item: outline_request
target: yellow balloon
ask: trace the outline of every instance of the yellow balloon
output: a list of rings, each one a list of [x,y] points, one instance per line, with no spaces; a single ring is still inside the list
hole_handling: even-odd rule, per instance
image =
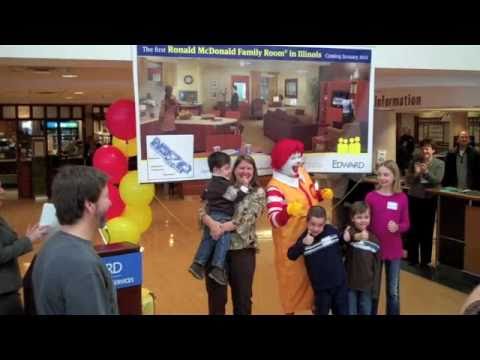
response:
[[[131,157],[136,156],[137,154],[137,143],[136,138],[132,138],[134,139],[128,140],[128,156]]]
[[[130,205],[148,205],[152,201],[155,194],[155,188],[153,184],[140,184],[138,181],[138,171],[129,171],[122,179],[119,187],[120,195],[125,204]]]
[[[333,198],[334,194],[332,189],[330,188],[325,188],[321,190],[321,194],[324,200],[331,200]]]
[[[114,137],[112,139],[112,145],[118,148],[127,157],[132,157],[137,155],[137,147],[136,138],[131,139],[127,141]]]
[[[107,223],[107,230],[110,239],[109,243],[113,243],[128,242],[135,244],[139,243],[141,233],[138,226],[130,219],[121,216],[110,220]]]
[[[150,226],[152,222],[152,211],[149,205],[127,205],[121,216],[133,221],[138,227],[141,233],[145,232]]]
[[[114,146],[120,150],[125,156],[128,156],[127,145],[126,141],[120,139],[115,137],[112,137],[112,146]]]
[[[109,235],[108,230],[106,224],[104,227],[100,229],[100,231],[102,235],[103,239],[107,240],[107,244],[109,241],[108,242],[109,238]]]

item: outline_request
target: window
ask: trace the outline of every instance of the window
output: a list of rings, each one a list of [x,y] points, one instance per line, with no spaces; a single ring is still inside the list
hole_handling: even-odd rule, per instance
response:
[[[82,119],[83,117],[83,107],[81,106],[74,106],[72,110],[72,117],[75,119]]]
[[[92,109],[92,113],[95,115],[101,114],[102,112],[102,110],[100,106],[93,106]]]
[[[93,106],[92,109],[92,118],[95,120],[104,120],[106,116],[106,112],[108,108],[109,107],[103,106]]]
[[[474,137],[474,143],[478,145],[480,141],[480,118],[468,118],[468,129],[469,135]]]
[[[71,117],[70,110],[71,108],[68,106],[60,106],[60,118],[65,119],[67,119]]]
[[[95,138],[100,144],[105,145],[111,144],[111,136],[106,126],[106,116],[109,106],[105,105],[94,105],[92,108],[92,117],[94,121],[93,124],[93,130]]]
[[[16,107],[14,106],[3,106],[2,113],[3,119],[15,119],[16,117]]]
[[[269,97],[269,78],[265,77],[262,77],[260,83],[260,98],[266,101],[270,100]]]
[[[18,108],[18,118],[21,119],[27,119],[31,118],[30,113],[30,106],[28,105],[19,105]]]
[[[162,64],[161,64],[149,62],[148,63],[147,71],[148,81],[157,82],[161,82],[162,80]]]
[[[234,86],[236,86],[238,95],[239,95],[239,100],[240,102],[245,101],[247,101],[247,96],[246,83],[244,82],[234,82]]]
[[[285,79],[285,97],[287,98],[291,98],[296,99],[298,96],[298,80],[296,79]]]
[[[32,106],[32,118],[37,119],[44,119],[45,117],[45,107],[43,106]]]
[[[449,122],[443,122],[439,119],[432,119],[424,120],[420,119],[418,126],[419,134],[419,141],[427,138],[432,140],[436,147],[436,152],[439,153],[444,151],[448,151],[449,143]]]
[[[47,114],[47,118],[58,118],[58,110],[57,106],[47,106],[46,110]]]

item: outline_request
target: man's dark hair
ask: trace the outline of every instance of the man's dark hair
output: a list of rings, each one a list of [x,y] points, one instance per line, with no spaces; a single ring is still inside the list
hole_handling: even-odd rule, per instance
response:
[[[59,171],[54,178],[52,186],[52,201],[56,209],[56,213],[58,220],[61,225],[73,225],[83,216],[85,201],[89,201],[93,203],[97,202],[102,191],[107,184],[108,178],[106,174],[92,167],[84,166],[63,166]]]
[[[233,85],[233,89],[236,91],[237,90],[237,86],[235,85]]]
[[[326,209],[321,206],[312,206],[309,210],[307,216],[307,221],[308,221],[313,217],[317,218],[326,219]]]
[[[432,140],[427,138],[420,141],[419,146],[421,148],[430,146],[428,147],[430,147],[435,150],[435,145],[434,145]]]
[[[220,152],[216,151],[209,155],[208,160],[208,165],[211,173],[212,172],[214,168],[220,168],[227,164],[230,164],[231,160],[230,156],[224,152]]]

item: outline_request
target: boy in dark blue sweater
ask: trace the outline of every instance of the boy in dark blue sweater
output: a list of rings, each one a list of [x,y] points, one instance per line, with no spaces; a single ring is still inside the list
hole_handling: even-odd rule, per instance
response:
[[[330,224],[326,224],[326,212],[324,208],[320,206],[314,206],[310,208],[307,217],[307,230],[301,235],[297,241],[288,251],[288,259],[295,260],[304,254],[306,267],[315,296],[315,315],[328,315],[331,308],[333,314],[338,315],[348,315],[348,308],[347,289],[345,268],[343,263],[342,254],[340,243],[340,234],[336,228]]]

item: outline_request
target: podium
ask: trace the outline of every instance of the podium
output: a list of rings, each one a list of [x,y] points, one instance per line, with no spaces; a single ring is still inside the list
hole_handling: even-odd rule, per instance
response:
[[[117,298],[120,315],[142,315],[142,282],[143,278],[142,265],[143,261],[142,254],[139,246],[125,242],[112,244],[95,246],[95,249],[111,274],[113,283],[117,291]]]
[[[478,235],[480,231],[480,192],[476,191],[463,191],[453,188],[443,188],[441,189],[431,189],[430,192],[438,196],[437,239],[436,263],[449,266],[457,269],[476,277],[480,277],[480,243]]]

